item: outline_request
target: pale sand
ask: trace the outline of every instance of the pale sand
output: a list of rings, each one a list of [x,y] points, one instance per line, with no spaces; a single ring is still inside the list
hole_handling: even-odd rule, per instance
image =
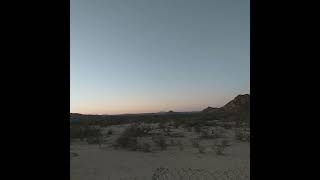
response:
[[[216,140],[204,140],[200,143],[207,147],[205,154],[200,154],[197,149],[191,146],[190,139],[198,136],[193,132],[188,132],[178,128],[176,131],[183,131],[186,137],[173,139],[180,140],[184,145],[184,150],[180,151],[178,147],[173,146],[169,146],[167,150],[163,151],[155,150],[155,152],[148,153],[142,152],[134,152],[126,150],[116,150],[106,144],[100,148],[96,145],[88,145],[84,143],[75,142],[70,145],[71,151],[79,155],[71,158],[71,165],[70,170],[71,176],[71,180],[109,180],[117,180],[122,178],[127,179],[133,179],[133,177],[138,177],[142,179],[150,179],[155,170],[160,167],[172,169],[186,168],[199,169],[204,169],[213,172],[219,170],[234,169],[235,171],[240,169],[240,173],[249,174],[250,158],[250,143],[246,142],[240,142],[233,139],[232,131],[227,132],[228,136],[231,141],[231,146],[227,147],[225,156],[219,156],[214,153],[210,147],[214,142]],[[113,135],[107,140],[110,142],[114,141],[126,126],[115,126],[111,128],[115,131],[115,135]]]

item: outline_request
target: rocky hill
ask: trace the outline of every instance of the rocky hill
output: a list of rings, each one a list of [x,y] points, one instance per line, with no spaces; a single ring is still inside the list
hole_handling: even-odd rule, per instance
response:
[[[222,107],[220,108],[228,112],[244,112],[242,111],[249,112],[250,110],[250,96],[249,94],[245,94],[243,95],[239,95]]]
[[[211,113],[220,111],[229,112],[250,112],[250,96],[249,94],[245,94],[243,95],[239,95],[237,96],[232,100],[223,106],[219,108],[208,107],[201,112],[207,113]]]

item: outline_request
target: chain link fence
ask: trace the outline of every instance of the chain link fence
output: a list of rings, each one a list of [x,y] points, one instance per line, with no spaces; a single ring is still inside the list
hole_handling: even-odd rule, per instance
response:
[[[152,180],[248,180],[250,179],[249,170],[247,169],[234,169],[219,171],[210,172],[210,171],[203,169],[195,169],[187,168],[177,169],[157,168],[155,172],[152,177]]]
[[[250,172],[248,168],[242,168],[244,167],[240,168],[235,168],[223,170],[210,171],[205,169],[180,168],[180,169],[157,168],[152,175],[152,177],[140,176],[130,176],[118,178],[110,177],[104,177],[105,180],[116,180],[114,179],[121,180],[250,180]],[[90,180],[98,180],[100,179],[96,177],[97,173],[95,169],[92,169],[92,171],[90,171],[91,178],[87,179]]]

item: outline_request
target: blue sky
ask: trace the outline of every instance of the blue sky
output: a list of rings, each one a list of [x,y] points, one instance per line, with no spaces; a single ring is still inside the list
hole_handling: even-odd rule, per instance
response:
[[[221,106],[239,94],[250,93],[250,27],[249,0],[90,0],[71,0],[71,50],[71,112],[95,114],[112,114],[165,111],[187,111],[200,110],[208,106]]]

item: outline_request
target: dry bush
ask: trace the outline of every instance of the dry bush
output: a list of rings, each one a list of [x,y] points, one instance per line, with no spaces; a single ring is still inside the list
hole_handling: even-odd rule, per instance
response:
[[[135,151],[136,149],[137,151],[138,147],[137,137],[145,135],[143,131],[138,126],[135,125],[131,126],[124,131],[116,141],[115,145],[113,146],[117,148],[118,147]]]
[[[175,146],[176,144],[177,143],[173,140],[175,139],[170,139],[170,144],[171,146]]]
[[[236,130],[235,131],[235,136],[236,140],[247,142],[250,142],[250,133],[248,132],[243,131],[243,130],[238,129]]]
[[[118,147],[134,151],[138,149],[138,145],[137,138],[135,137],[130,137],[125,135],[121,135],[116,141],[115,147],[117,148]]]
[[[205,153],[205,151],[206,147],[203,145],[201,145],[199,144],[198,148],[197,148],[200,154],[201,152],[201,154]]]
[[[170,133],[169,136],[171,137],[175,137],[180,138],[181,137],[185,137],[184,133]]]
[[[158,125],[158,129],[160,129],[164,130],[167,126],[164,122],[160,122]]]
[[[86,125],[87,126],[70,126],[70,138],[73,139],[80,139],[80,141],[82,141],[86,139],[91,139],[100,138],[103,136],[102,131],[103,130],[99,127],[94,126],[90,126]],[[90,141],[92,140],[88,140]],[[97,139],[96,141],[98,141]]]
[[[71,155],[70,157],[76,157],[80,155],[79,154],[74,152],[70,152],[70,156]]]
[[[230,124],[222,124],[221,126],[226,129],[232,129],[233,126]]]
[[[152,141],[159,147],[160,147],[161,150],[166,150],[168,145],[167,143],[167,139],[163,136],[158,136],[156,137],[152,137]]]
[[[200,140],[196,139],[192,139],[191,142],[192,146],[197,149],[198,149],[199,153],[204,153],[206,148],[203,144],[202,146],[198,141]]]
[[[186,131],[191,132],[192,132],[192,127],[185,127]]]
[[[201,126],[200,125],[196,125],[195,127],[194,125],[194,130],[196,133],[200,133],[201,131]]]
[[[112,129],[108,129],[107,134],[108,135],[112,135],[114,133]]]
[[[151,152],[151,147],[149,143],[143,143],[140,148],[142,148],[140,149],[144,152]]]
[[[203,139],[215,139],[224,137],[222,133],[218,131],[211,131],[214,132],[210,134],[207,130],[202,130],[201,133],[200,138]]]
[[[184,149],[184,147],[181,141],[179,139],[177,142],[177,145],[180,151],[183,151]]]
[[[215,151],[216,155],[225,155],[225,151],[224,153],[226,147],[230,145],[228,140],[225,139],[219,142],[214,143],[214,145],[212,147],[213,151]]]
[[[227,139],[223,139],[221,142],[222,146],[225,146],[226,147],[231,145],[229,140]]]
[[[211,135],[205,130],[203,130],[200,132],[201,134],[200,138],[205,139],[210,139],[215,137]]]
[[[199,143],[197,139],[192,139],[191,142],[192,147],[197,148],[198,148],[200,144]]]

